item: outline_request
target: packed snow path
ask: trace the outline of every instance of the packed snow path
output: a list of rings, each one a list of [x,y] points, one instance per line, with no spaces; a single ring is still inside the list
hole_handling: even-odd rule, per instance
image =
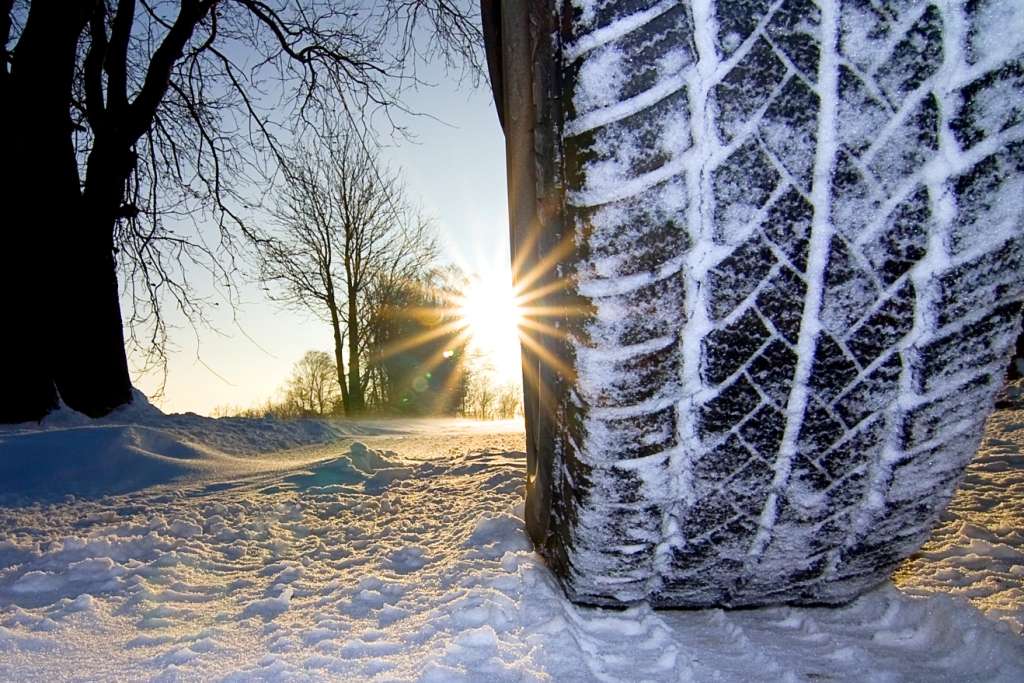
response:
[[[0,680],[377,680],[470,681],[709,680],[1024,680],[1024,535],[1024,411],[1002,411],[993,418],[984,448],[931,545],[904,566],[897,579],[844,608],[685,611],[605,610],[572,606],[531,548],[522,527],[523,437],[515,428],[493,431],[452,422],[360,426],[147,417],[144,424],[89,423],[27,431],[0,431],[0,453],[28,460],[20,475],[34,482],[36,502],[8,495],[19,488],[9,477],[0,484],[11,505],[0,508]],[[83,484],[46,470],[67,461],[77,444],[79,467],[92,466],[93,489],[106,484],[126,493],[102,498],[54,498]],[[290,450],[256,454],[244,450],[267,441]],[[119,471],[134,458],[143,473],[130,482]]]

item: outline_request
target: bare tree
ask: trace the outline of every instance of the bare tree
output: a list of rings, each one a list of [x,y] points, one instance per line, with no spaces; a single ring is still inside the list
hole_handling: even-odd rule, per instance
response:
[[[0,422],[40,417],[56,404],[58,392],[67,404],[91,415],[102,415],[131,398],[122,321],[128,328],[128,343],[159,356],[167,338],[162,306],[174,304],[191,320],[202,319],[204,303],[184,275],[185,268],[203,267],[229,292],[241,243],[259,239],[244,217],[284,159],[281,142],[296,125],[317,133],[339,112],[351,122],[367,124],[374,114],[401,108],[402,87],[415,79],[415,60],[428,54],[475,68],[479,63],[476,2],[465,0],[0,0],[0,147],[7,172],[0,194],[9,229],[0,253],[0,291],[4,291],[7,331],[1,337]],[[121,320],[121,285],[131,312]]]
[[[305,353],[301,359],[293,366],[292,373],[287,382],[285,402],[296,406],[300,414],[314,414],[322,416],[331,414],[338,402],[339,390],[335,365],[330,355],[322,351],[311,350]]]
[[[497,397],[496,416],[501,419],[511,419],[522,413],[522,398],[523,392],[521,386],[511,383],[507,383],[500,386],[497,390]]]
[[[408,414],[454,414],[461,402],[465,387],[463,379],[465,347],[468,341],[455,303],[456,285],[461,275],[455,265],[427,270],[417,278],[376,277],[367,297],[365,330],[367,366],[369,374],[368,397],[380,408]]]
[[[481,420],[493,419],[498,406],[498,394],[487,368],[477,368],[468,371],[468,380],[463,405],[462,416]]]
[[[337,134],[315,150],[301,149],[290,159],[288,181],[281,191],[275,212],[277,230],[263,241],[261,275],[275,297],[291,305],[303,307],[327,319],[332,326],[338,375],[346,414],[362,413],[366,406],[365,396],[369,375],[363,371],[368,350],[367,322],[374,314],[381,289],[419,278],[436,256],[436,245],[430,224],[408,206],[399,174],[380,162],[377,153],[352,134]],[[347,350],[347,372],[343,361]]]

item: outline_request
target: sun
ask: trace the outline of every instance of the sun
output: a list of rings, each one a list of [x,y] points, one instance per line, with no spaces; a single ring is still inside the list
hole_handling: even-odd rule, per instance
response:
[[[517,383],[521,381],[520,327],[524,317],[522,301],[511,282],[499,276],[473,275],[456,302],[457,313],[469,339],[468,348],[469,353],[492,371],[495,379],[502,383]]]

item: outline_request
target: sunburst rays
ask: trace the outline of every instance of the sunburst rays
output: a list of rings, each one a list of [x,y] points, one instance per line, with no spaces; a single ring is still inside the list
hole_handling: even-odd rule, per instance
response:
[[[573,372],[558,349],[566,338],[567,321],[580,314],[579,308],[563,302],[572,301],[570,283],[554,275],[557,267],[571,251],[572,244],[565,241],[528,265],[525,258],[514,259],[510,272],[507,258],[482,259],[472,265],[456,257],[457,269],[475,274],[447,284],[450,290],[444,304],[437,307],[404,309],[396,314],[418,319],[426,329],[414,336],[399,340],[387,346],[378,357],[385,358],[426,346],[438,348],[419,367],[418,374],[428,375],[446,362],[454,362],[454,368],[445,378],[441,391],[446,394],[457,391],[467,372],[486,372],[496,384],[519,384],[523,378],[523,358],[542,363],[564,377],[572,378]],[[532,245],[526,244],[519,251],[529,250]],[[528,383],[533,373],[527,367]]]

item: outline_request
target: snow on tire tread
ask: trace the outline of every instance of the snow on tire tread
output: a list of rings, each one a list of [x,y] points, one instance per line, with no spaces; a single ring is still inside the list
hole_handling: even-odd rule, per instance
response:
[[[645,599],[664,605],[746,605],[770,602],[842,602],[875,584],[925,540],[975,450],[1017,332],[1024,286],[1024,248],[1020,239],[1024,202],[1024,14],[1007,1],[874,3],[867,0],[701,0],[689,3],[642,0],[576,0],[563,6],[564,150],[565,211],[578,247],[571,267],[586,313],[568,320],[578,389],[570,398],[554,499],[556,526],[546,551],[560,565],[568,591],[581,602],[612,603]],[[985,39],[999,25],[1003,39]]]

